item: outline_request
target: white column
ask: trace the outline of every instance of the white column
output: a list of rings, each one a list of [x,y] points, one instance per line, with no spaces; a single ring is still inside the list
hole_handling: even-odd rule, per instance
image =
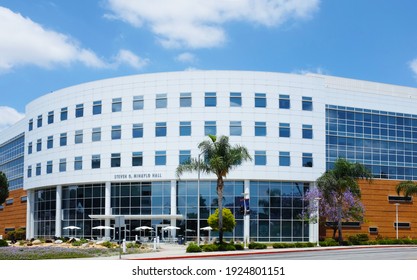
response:
[[[26,238],[29,239],[33,238],[34,236],[34,191],[32,190],[27,190],[27,205],[26,224]]]
[[[317,243],[319,239],[319,224],[315,221],[309,223],[309,242],[313,243]],[[315,182],[311,182],[310,184],[310,188],[312,189],[317,188]],[[315,209],[313,213],[310,213],[310,217],[314,216],[313,217],[317,215],[317,211]],[[313,199],[312,200],[308,202],[314,205],[316,205],[317,202]]]
[[[176,195],[177,197],[176,189],[177,181],[175,180],[171,180],[171,210],[170,208],[171,215],[175,215],[177,212],[177,206],[176,201],[177,203]],[[176,226],[176,220],[175,218],[171,218],[171,226]],[[174,237],[175,239],[176,234],[176,230],[172,230],[172,237]]]
[[[111,215],[111,182],[106,182],[105,185],[105,215]],[[105,237],[110,237],[110,231],[109,229],[105,229]],[[105,221],[105,226],[110,226],[110,219],[106,218]]]
[[[56,188],[56,208],[55,227],[55,236],[57,237],[61,237],[62,233],[61,234],[62,222],[62,186],[60,185],[59,184]]]
[[[250,215],[246,215],[245,213],[244,218],[244,244],[248,244],[250,241]],[[246,198],[250,199],[250,182],[249,180],[245,180],[244,183],[244,199]]]

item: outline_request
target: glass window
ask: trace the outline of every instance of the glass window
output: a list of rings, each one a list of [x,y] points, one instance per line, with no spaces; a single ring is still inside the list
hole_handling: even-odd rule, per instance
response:
[[[113,98],[112,101],[112,112],[118,112],[122,111],[122,98]]]
[[[119,153],[112,153],[111,156],[111,167],[120,167],[121,165],[121,154]]]
[[[67,163],[66,162],[66,158],[62,158],[64,159],[60,159],[59,168],[59,172],[64,172],[66,171],[66,167]]]
[[[93,115],[97,115],[102,113],[102,101],[94,101],[93,104],[92,113]]]
[[[266,122],[255,122],[255,136],[266,136],[267,132],[266,126]]]
[[[302,99],[302,110],[310,111],[314,110],[313,109],[312,97],[307,97],[303,96]]]
[[[143,153],[141,152],[132,152],[132,166],[142,166],[143,164]]]
[[[54,121],[54,111],[50,111],[49,113],[48,111],[48,122],[47,120],[48,124],[52,124]]]
[[[32,142],[31,142],[29,143],[28,144],[28,154],[32,154]]]
[[[67,107],[63,107],[62,109],[61,107],[60,120],[62,121],[67,120],[68,116],[68,109]]]
[[[53,165],[52,161],[47,161],[46,173],[49,174],[51,174],[53,171]]]
[[[191,158],[191,150],[180,150],[179,157],[179,164],[182,164],[190,160]]]
[[[133,124],[132,131],[132,137],[135,138],[143,138],[143,124],[141,123],[136,123],[138,124]]]
[[[290,109],[290,99],[289,95],[279,95],[279,108],[282,109]]]
[[[179,132],[180,136],[191,136],[191,122],[189,121],[182,121],[184,122],[180,122]]]
[[[192,105],[192,100],[191,93],[180,93],[180,107],[191,107]]]
[[[242,106],[242,102],[241,93],[239,92],[230,92],[230,107],[240,107]]]
[[[266,165],[266,151],[255,151],[255,165]]]
[[[38,152],[42,150],[42,139],[38,139],[37,142],[36,151],[38,151]]]
[[[75,132],[74,143],[76,144],[83,143],[83,130],[76,130]]]
[[[230,136],[241,136],[242,134],[242,130],[241,121],[230,121],[230,127],[229,125],[230,132]]]
[[[101,164],[101,158],[100,154],[94,154],[96,155],[92,155],[91,166],[92,169],[99,169]]]
[[[286,152],[280,151],[279,154],[279,166],[290,166],[290,152]]]
[[[60,136],[60,146],[66,146],[67,144],[67,133],[61,133]]]
[[[158,137],[163,137],[167,135],[167,129],[166,122],[157,122],[155,128],[155,136]]]
[[[36,176],[42,175],[41,174],[41,163],[37,163],[36,166]]]
[[[31,131],[33,130],[33,119],[30,119],[29,122],[28,126],[28,130]]]
[[[166,165],[166,151],[155,151],[155,165]]]
[[[37,125],[38,129],[40,127],[42,127],[42,119],[43,121],[42,115],[39,115],[37,119]]]
[[[92,131],[92,142],[102,141],[101,140],[101,128],[99,127],[97,128],[93,128]]]
[[[133,99],[133,110],[142,110],[144,107],[144,99],[142,95],[140,96],[134,96]]]
[[[312,153],[303,153],[302,156],[302,163],[303,167],[313,167],[313,158]]]
[[[290,137],[290,124],[288,123],[280,123],[279,126],[279,137]]]
[[[49,149],[53,148],[53,136],[48,136],[47,141],[47,149]]]
[[[255,93],[255,107],[266,107],[267,103],[266,98],[266,94],[264,93]]]
[[[82,156],[78,156],[74,158],[74,170],[82,170]]]
[[[121,138],[121,125],[114,125],[116,126],[112,126],[111,136],[112,140],[122,139]]]
[[[205,121],[205,135],[216,135],[217,131],[216,133],[216,121]]]
[[[27,171],[27,176],[28,178],[32,177],[32,167],[33,166],[29,165]]]
[[[78,104],[76,105],[75,116],[76,118],[83,117],[84,111],[84,105],[82,104]]]
[[[216,93],[214,92],[206,92],[205,95],[205,107],[216,107],[217,103]]]
[[[157,94],[156,97],[156,108],[167,108],[167,94]]]
[[[312,139],[313,137],[313,132],[312,125],[302,125],[302,137],[305,139]]]

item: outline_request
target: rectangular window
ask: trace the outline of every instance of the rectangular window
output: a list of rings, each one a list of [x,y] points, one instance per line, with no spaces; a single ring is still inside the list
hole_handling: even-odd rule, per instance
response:
[[[36,166],[36,176],[40,176],[41,174],[41,163],[37,163]]]
[[[116,126],[112,126],[111,137],[112,140],[116,140],[121,139],[121,125],[114,125]]]
[[[308,111],[312,111],[313,109],[312,97],[307,97],[303,96],[302,99],[302,110]]]
[[[143,153],[141,152],[132,152],[132,166],[142,166],[143,164]]]
[[[191,107],[192,105],[192,100],[191,93],[180,93],[180,107]]]
[[[28,154],[32,154],[32,142],[31,142],[29,143],[28,144]]]
[[[36,151],[38,152],[42,150],[42,139],[38,139],[37,142]]]
[[[155,165],[166,165],[166,151],[155,151]]]
[[[95,101],[93,102],[92,113],[94,115],[98,115],[102,113],[102,101]]]
[[[37,119],[37,125],[38,129],[40,127],[42,127],[43,118],[42,115],[39,115]]]
[[[313,132],[312,125],[302,125],[302,138],[307,139],[313,139]]]
[[[180,150],[179,157],[179,164],[182,164],[190,160],[191,158],[191,150]]]
[[[113,98],[112,101],[112,112],[121,112],[122,110],[122,98]]]
[[[180,136],[191,136],[191,122],[189,121],[182,121],[184,122],[180,122],[179,132]]]
[[[48,122],[47,120],[48,124],[52,124],[54,121],[54,111],[50,111],[49,113],[48,111]]]
[[[66,172],[66,167],[67,165],[66,158],[62,158],[64,159],[60,159],[59,168],[59,172]]]
[[[83,143],[83,130],[76,130],[75,132],[74,143],[77,144]]]
[[[216,93],[214,92],[206,92],[205,95],[205,107],[216,107],[217,103]]]
[[[282,109],[290,109],[290,99],[289,95],[279,95],[279,108]]]
[[[111,167],[120,167],[121,165],[121,154],[119,153],[112,153],[111,156]]]
[[[93,128],[92,131],[92,142],[96,142],[101,141],[101,128],[99,127],[95,128]]]
[[[155,99],[156,103],[154,104],[156,104],[156,108],[167,108],[167,94],[157,94],[156,97],[156,101]]]
[[[242,106],[242,102],[241,93],[239,92],[230,92],[230,98],[229,96],[230,102],[230,107],[240,107]]]
[[[133,99],[133,110],[143,110],[144,106],[144,99],[142,95],[140,96],[134,96]]]
[[[67,144],[67,133],[61,133],[60,136],[60,146],[66,146]]]
[[[32,165],[29,165],[27,171],[27,177],[30,178],[32,177]]]
[[[78,104],[76,105],[75,116],[76,118],[83,117],[84,111],[84,105],[82,104]]]
[[[33,130],[33,119],[30,119],[29,122],[28,126],[28,130],[31,131]]]
[[[313,157],[312,153],[303,153],[302,156],[302,163],[303,167],[313,167]]]
[[[51,174],[53,171],[53,162],[51,161],[47,161],[46,173],[49,174]]]
[[[217,131],[216,133],[216,121],[205,121],[205,135],[216,135]]]
[[[67,107],[63,107],[62,109],[61,107],[60,120],[62,121],[67,120],[68,116],[68,109]]]
[[[255,93],[255,107],[259,107],[264,108],[267,106],[266,95],[265,93]]]
[[[290,166],[290,152],[286,152],[280,151],[279,154],[279,166]]]
[[[10,199],[6,199],[5,204],[8,205],[12,205],[14,203],[14,199],[12,198],[8,198]]]
[[[255,165],[266,165],[267,160],[266,159],[266,151],[255,151]]]
[[[74,170],[82,170],[83,167],[81,166],[83,165],[82,156],[78,156],[74,158]]]
[[[267,132],[266,126],[266,122],[255,122],[255,136],[266,136]]]
[[[167,127],[166,122],[157,122],[155,126],[155,136],[158,137],[165,137],[167,134]]]
[[[101,158],[99,154],[94,154],[96,155],[92,155],[91,166],[92,169],[99,169],[101,164]]]
[[[241,121],[230,121],[229,129],[230,131],[230,136],[241,136],[242,134],[242,128]]]
[[[53,136],[48,136],[47,141],[47,149],[49,149],[53,148]]]
[[[280,123],[279,126],[279,137],[290,137],[290,124],[288,123]]]
[[[136,123],[138,124],[133,124],[132,131],[132,137],[135,138],[143,138],[143,124],[141,123]]]

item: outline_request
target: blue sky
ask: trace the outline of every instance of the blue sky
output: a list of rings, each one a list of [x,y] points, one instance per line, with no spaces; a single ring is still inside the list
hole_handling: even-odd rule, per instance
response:
[[[51,91],[88,81],[126,75],[164,71],[225,69],[232,70],[250,70],[301,73],[311,72],[350,78],[417,87],[417,0],[214,0],[99,0],[95,1],[69,0],[0,0],[0,130],[10,125],[23,116],[26,104],[34,99]]]

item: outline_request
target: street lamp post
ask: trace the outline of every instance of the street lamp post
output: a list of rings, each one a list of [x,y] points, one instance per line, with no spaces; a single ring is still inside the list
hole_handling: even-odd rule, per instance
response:
[[[249,193],[245,192],[241,194],[243,195],[243,201],[244,211],[243,215],[244,227],[244,248],[247,248],[249,239],[249,217],[250,217],[247,213],[247,211],[246,200]]]
[[[398,209],[399,203],[395,203],[396,209],[396,239],[398,239]]]
[[[203,153],[199,153],[198,158],[198,163],[197,170],[198,174],[197,183],[197,244],[200,245],[200,158]]]
[[[316,197],[314,200],[316,201],[316,205],[317,209],[316,207],[317,223],[317,238],[316,242],[317,240],[316,246],[319,247],[320,247],[319,242],[319,229],[320,231],[319,224],[319,202],[321,198],[320,197]]]

